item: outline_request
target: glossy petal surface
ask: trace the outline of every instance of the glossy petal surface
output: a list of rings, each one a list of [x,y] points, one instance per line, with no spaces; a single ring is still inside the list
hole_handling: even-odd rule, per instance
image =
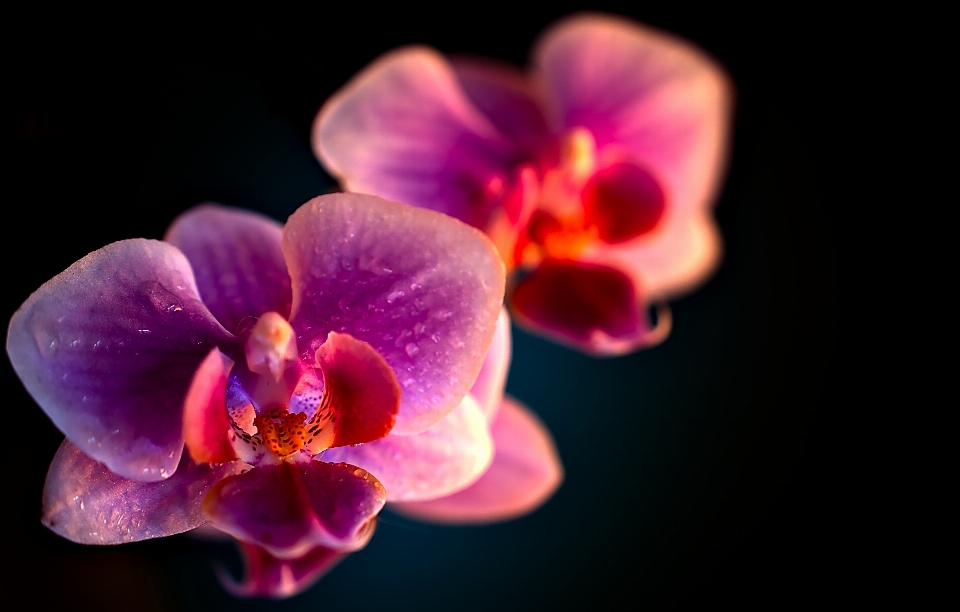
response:
[[[317,361],[324,377],[324,391],[336,415],[337,423],[333,446],[341,446],[369,442],[386,436],[394,425],[400,402],[400,389],[392,369],[370,345],[345,334],[331,332],[326,340],[317,351]]]
[[[183,424],[185,445],[192,459],[199,463],[217,463],[238,459],[231,442],[235,435],[229,421],[225,399],[229,373],[235,363],[217,349],[213,349],[203,361],[194,376],[184,402]]]
[[[618,354],[629,348],[642,345],[650,333],[641,316],[633,283],[624,273],[612,267],[569,260],[547,259],[516,285],[511,299],[517,321],[559,341],[594,354]]]
[[[393,369],[403,392],[394,432],[404,434],[419,433],[438,421],[459,403],[476,378],[493,334],[501,307],[504,278],[503,264],[492,244],[480,232],[445,215],[358,194],[333,194],[313,199],[291,216],[284,230],[284,250],[293,282],[294,299],[292,320],[301,354],[311,357],[331,330],[348,334],[373,346]]]
[[[262,465],[245,473],[218,482],[203,501],[203,511],[216,527],[245,542],[262,546],[269,554],[282,559],[295,559],[320,546],[347,552],[361,549],[372,535],[375,517],[385,503],[383,487],[366,472],[354,466],[314,461]]]
[[[391,509],[415,519],[431,522],[457,524],[482,524],[513,519],[533,511],[551,497],[563,480],[563,468],[552,438],[543,423],[529,410],[514,400],[506,398],[492,427],[492,433],[496,447],[496,454],[491,466],[475,484],[450,496],[428,501],[392,504]]]
[[[164,481],[149,483],[125,478],[112,472],[102,464],[91,459],[68,441],[64,441],[49,468],[43,494],[43,524],[59,535],[77,543],[88,544],[118,544],[171,535],[191,530],[206,522],[200,509],[203,497],[213,484],[222,478],[238,473],[242,464],[234,463],[212,466],[195,464],[184,455],[175,474]]]
[[[601,152],[609,144],[626,155],[634,163],[650,169],[665,186],[668,204],[686,212],[711,206],[726,156],[727,126],[732,103],[731,87],[722,71],[710,58],[685,41],[623,19],[589,14],[568,19],[548,30],[534,53],[534,65],[543,78],[556,129],[563,130],[584,126],[592,133]]]
[[[313,126],[313,150],[332,173],[342,178],[345,190],[379,195],[391,200],[438,210],[482,228],[489,212],[483,204],[486,188],[491,178],[504,175],[517,154],[515,145],[505,138],[470,104],[449,64],[437,52],[421,47],[409,47],[387,54],[358,75],[324,105]]]
[[[6,348],[16,372],[31,395],[66,436],[83,451],[121,476],[147,481],[161,480],[175,472],[183,445],[181,411],[184,398],[197,367],[214,346],[229,347],[236,341],[201,303],[189,263],[177,248],[162,242],[138,239],[113,243],[86,256],[33,293],[11,319]]]
[[[470,391],[470,395],[476,400],[488,421],[492,421],[502,401],[512,352],[510,329],[510,319],[506,309],[503,309],[498,320],[495,334],[478,376]]]
[[[475,400],[468,395],[456,409],[427,431],[411,436],[392,435],[370,443],[354,447],[329,448],[322,457],[324,461],[343,461],[363,468],[375,476],[384,486],[388,501],[429,499],[446,495],[463,488],[475,481],[491,462],[493,448],[487,422]]]
[[[178,247],[187,257],[193,269],[200,294],[205,304],[226,329],[239,334],[241,324],[254,321],[262,314],[272,311],[289,316],[291,297],[290,281],[281,249],[281,225],[272,220],[254,213],[212,204],[204,204],[193,208],[178,217],[167,231],[165,240]]]
[[[222,585],[234,595],[242,597],[256,597],[285,598],[301,592],[318,580],[347,555],[322,547],[317,547],[299,557],[292,559],[278,559],[261,547],[239,541],[237,543],[244,560],[245,574],[242,583],[237,583],[224,572],[218,573]]]

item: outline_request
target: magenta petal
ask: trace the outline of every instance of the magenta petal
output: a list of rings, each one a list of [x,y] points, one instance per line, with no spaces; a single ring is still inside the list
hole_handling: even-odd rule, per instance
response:
[[[385,488],[388,501],[431,499],[452,493],[473,483],[483,472],[491,461],[493,450],[487,422],[475,400],[468,395],[459,406],[433,427],[417,435],[404,436],[391,434],[385,438],[359,446],[331,448],[322,455],[325,461],[342,461],[363,468],[379,479]]]
[[[225,399],[229,373],[235,363],[215,348],[200,365],[195,374],[184,402],[183,420],[185,445],[192,459],[199,463],[217,463],[238,459],[231,443],[236,435],[229,421]]]
[[[672,36],[620,18],[588,15],[565,20],[547,32],[534,53],[535,63],[542,76],[560,129],[583,127],[591,131],[599,148],[611,145],[625,153],[637,164],[652,169],[653,175],[666,182],[667,204],[686,211],[701,209],[711,205],[726,158],[729,119],[733,97],[731,85],[722,70],[707,56],[690,44]]]
[[[290,282],[281,248],[281,225],[270,219],[254,213],[212,204],[203,204],[195,207],[179,216],[168,229],[165,240],[178,247],[186,256],[193,268],[200,294],[208,308],[227,330],[238,334],[245,318],[254,321],[264,313],[274,311],[286,317],[290,313],[291,293]]]
[[[35,291],[12,317],[8,331],[7,350],[14,368],[25,387],[61,431],[84,452],[122,476],[147,481],[161,480],[175,472],[182,450],[182,403],[197,367],[214,346],[228,347],[235,342],[200,301],[189,263],[179,250],[165,242],[138,239],[113,243],[88,255]]]
[[[291,322],[298,335],[297,344],[302,354],[311,359],[330,331],[346,333],[373,346],[393,369],[403,394],[394,433],[417,434],[441,419],[460,402],[476,378],[495,329],[502,302],[504,266],[491,242],[477,230],[444,215],[359,194],[332,194],[312,199],[291,216],[284,230],[284,251],[293,281],[294,301]]]
[[[667,327],[650,328],[641,310],[633,282],[626,274],[609,266],[570,260],[546,259],[514,288],[511,301],[517,322],[557,341],[596,355],[617,355],[662,341]]]
[[[48,471],[43,494],[42,522],[55,533],[74,542],[85,544],[117,544],[171,535],[193,529],[206,522],[201,510],[203,495],[220,479],[238,473],[243,464],[231,463],[213,466],[195,464],[184,455],[174,475],[162,482],[144,482],[119,476],[87,456],[66,439],[58,450]]]
[[[279,599],[289,597],[304,591],[311,586],[345,557],[347,553],[341,553],[321,546],[313,549],[299,557],[291,559],[278,559],[261,547],[243,542],[236,541],[244,560],[245,574],[243,582],[238,584],[224,572],[218,573],[222,585],[234,595],[242,597],[266,597]]]
[[[323,106],[314,123],[312,136],[314,151],[331,173],[341,178],[345,190],[377,194],[388,199],[444,212],[478,227],[486,226],[488,186],[494,177],[504,178],[517,155],[514,145],[496,130],[482,114],[471,105],[450,65],[438,53],[423,47],[410,47],[389,53],[361,72]]]
[[[470,391],[470,395],[477,401],[488,421],[492,421],[502,401],[511,357],[510,319],[506,309],[503,309],[497,323],[496,331],[478,377]]]
[[[550,433],[539,419],[529,410],[514,400],[506,398],[492,427],[492,434],[497,448],[493,463],[478,481],[468,488],[449,496],[429,501],[392,504],[391,509],[415,519],[431,522],[457,524],[478,524],[509,520],[533,511],[551,497],[563,480],[563,467]]]
[[[372,534],[376,516],[385,504],[383,487],[368,473],[354,466],[313,461],[263,465],[245,473],[220,481],[203,500],[203,511],[219,529],[245,542],[262,546],[270,555],[287,560],[303,556],[320,545],[347,553],[364,547]]]
[[[522,72],[511,66],[488,61],[465,58],[451,59],[451,64],[462,87],[472,104],[504,134],[520,145],[526,158],[534,158],[547,143],[551,135],[542,109],[543,105],[541,98]]]

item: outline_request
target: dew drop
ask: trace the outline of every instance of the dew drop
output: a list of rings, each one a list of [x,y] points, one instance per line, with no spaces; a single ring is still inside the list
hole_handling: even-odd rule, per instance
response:
[[[419,350],[418,346],[414,343],[408,343],[405,347],[405,351],[408,355],[408,356],[412,357],[417,354]]]
[[[404,292],[401,290],[396,290],[387,295],[386,301],[391,304],[399,298],[403,296]]]

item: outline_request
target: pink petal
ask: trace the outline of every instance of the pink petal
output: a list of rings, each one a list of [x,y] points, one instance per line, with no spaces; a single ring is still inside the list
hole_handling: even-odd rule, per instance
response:
[[[549,144],[551,133],[544,115],[542,97],[521,71],[509,65],[496,63],[492,61],[468,58],[453,58],[450,63],[464,92],[475,107],[503,134],[518,144],[527,158],[533,159]]]
[[[393,432],[403,434],[419,433],[438,421],[459,403],[475,380],[493,336],[501,307],[504,281],[503,263],[492,244],[478,231],[445,215],[358,194],[331,194],[313,199],[291,216],[284,230],[284,250],[293,281],[294,301],[291,322],[298,334],[297,343],[302,355],[312,356],[330,331],[346,333],[373,346],[394,370],[402,391],[401,406]]]
[[[602,156],[608,144],[612,152],[624,154],[634,163],[649,169],[664,186],[668,205],[686,213],[705,210],[712,205],[726,161],[733,92],[727,76],[714,61],[692,45],[668,34],[619,18],[587,14],[564,20],[546,33],[534,52],[535,66],[542,76],[557,129],[584,127],[592,132]]]
[[[147,481],[160,480],[171,475],[177,467],[183,447],[182,424],[182,403],[197,367],[214,346],[231,347],[236,341],[201,303],[189,263],[179,250],[164,242],[138,239],[118,242],[91,253],[40,287],[11,318],[6,345],[13,366],[25,387],[61,431],[84,452],[121,476]]]
[[[369,442],[386,436],[393,427],[399,407],[401,393],[393,371],[376,350],[369,345],[346,334],[331,332],[316,354],[318,364],[323,374],[325,395],[333,408],[337,422],[333,446],[339,446]]]
[[[228,418],[225,400],[229,373],[235,363],[214,347],[196,371],[184,402],[183,424],[185,444],[193,461],[200,463],[220,463],[238,458],[230,441],[235,435]]]
[[[380,440],[354,447],[331,448],[324,453],[323,460],[341,461],[362,467],[382,482],[389,501],[429,499],[450,494],[473,483],[489,465],[493,450],[487,422],[475,400],[468,395],[459,406],[433,427],[419,434],[407,436],[392,434]]]
[[[548,258],[517,284],[512,293],[511,300],[516,322],[556,341],[595,355],[618,355],[662,341],[666,328],[650,329],[632,280],[621,271],[608,266],[577,261]]]
[[[57,452],[49,469],[43,493],[42,522],[55,533],[74,542],[85,544],[117,544],[171,535],[191,530],[206,522],[201,511],[202,496],[220,479],[238,473],[243,464],[231,463],[211,466],[195,464],[184,455],[175,474],[164,481],[148,483],[119,476],[87,456],[66,439]]]
[[[243,582],[238,584],[223,571],[218,573],[222,585],[235,596],[244,597],[266,597],[278,599],[286,598],[305,591],[343,559],[347,554],[319,546],[299,557],[291,559],[278,559],[261,547],[241,541],[236,541],[244,560],[245,574]]]
[[[302,557],[319,546],[346,552],[362,549],[372,535],[375,518],[385,503],[383,487],[368,473],[354,466],[316,461],[286,462],[261,466],[239,475],[224,479],[213,488],[203,501],[203,513],[214,522],[215,527],[242,541],[260,546],[273,556],[288,560]]]
[[[498,318],[496,331],[478,377],[470,391],[470,395],[476,400],[488,421],[492,421],[502,401],[511,357],[510,319],[505,307]]]
[[[425,47],[408,47],[387,54],[368,67],[325,103],[314,123],[312,140],[315,153],[346,190],[380,195],[388,199],[444,212],[478,227],[485,227],[493,194],[485,193],[492,178],[504,177],[518,154],[513,144],[496,130],[485,117],[472,106],[450,66],[442,56]]]
[[[200,294],[205,304],[226,329],[238,335],[245,318],[254,321],[262,314],[273,311],[287,317],[290,311],[291,297],[290,281],[281,249],[281,225],[272,220],[254,213],[212,204],[202,204],[191,209],[179,216],[168,229],[165,239],[183,251],[193,268]]]
[[[392,504],[391,509],[415,519],[430,522],[456,524],[480,524],[514,519],[533,511],[547,501],[560,485],[564,477],[562,465],[550,433],[539,419],[528,409],[512,399],[506,397],[491,430],[497,449],[492,465],[474,485],[450,496],[428,501]]]
[[[639,239],[616,245],[594,246],[580,256],[582,260],[616,268],[630,276],[636,286],[642,287],[647,299],[652,302],[681,295],[702,284],[715,270],[721,261],[723,250],[721,237],[711,214],[683,215],[668,207],[665,211],[664,218],[655,230]]]

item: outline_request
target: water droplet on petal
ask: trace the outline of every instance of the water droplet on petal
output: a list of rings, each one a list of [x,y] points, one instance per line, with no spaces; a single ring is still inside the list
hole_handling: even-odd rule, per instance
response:
[[[395,290],[388,295],[386,299],[387,302],[392,304],[397,299],[403,296],[404,292],[401,290]]]
[[[408,355],[408,356],[412,357],[417,354],[419,350],[418,346],[414,343],[408,343],[405,347],[405,351]]]

